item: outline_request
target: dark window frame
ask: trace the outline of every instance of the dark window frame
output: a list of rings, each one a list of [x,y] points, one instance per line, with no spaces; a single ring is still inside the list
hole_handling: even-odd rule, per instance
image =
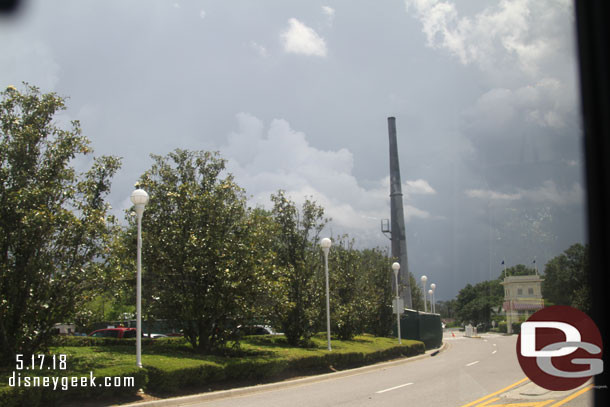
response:
[[[610,269],[610,238],[607,232],[610,227],[610,213],[607,209],[610,205],[610,128],[610,66],[608,40],[610,36],[610,26],[607,21],[610,16],[610,6],[608,0],[575,0],[575,7],[579,64],[582,118],[586,170],[588,233],[590,249],[590,274],[592,294],[592,307],[591,316],[597,325],[603,337],[607,337],[608,324],[604,314],[609,307],[608,298],[605,292],[610,284],[608,273]],[[593,395],[596,406],[608,406],[608,371],[610,367],[607,350],[603,353],[604,371],[595,377],[595,385],[603,387],[594,390]]]

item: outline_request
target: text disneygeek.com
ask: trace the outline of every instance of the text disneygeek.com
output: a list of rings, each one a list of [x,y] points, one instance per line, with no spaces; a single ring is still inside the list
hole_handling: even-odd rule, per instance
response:
[[[9,377],[9,387],[42,387],[51,388],[54,390],[67,390],[71,387],[134,387],[135,383],[134,377],[103,377],[98,380],[91,371],[89,376],[75,377],[63,376],[65,377],[33,376],[24,376],[20,373],[13,371],[13,375]]]
[[[92,371],[86,376],[42,376],[22,374],[22,371],[67,370],[67,357],[65,354],[55,355],[32,355],[28,357],[21,354],[16,354],[16,369],[9,378],[9,387],[40,387],[51,388],[54,390],[68,390],[69,388],[84,387],[135,387],[135,377],[104,377],[98,378],[94,376]]]

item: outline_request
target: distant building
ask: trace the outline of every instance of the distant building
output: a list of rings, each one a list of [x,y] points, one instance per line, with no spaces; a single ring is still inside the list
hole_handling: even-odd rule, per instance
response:
[[[505,296],[503,306],[507,319],[507,333],[512,333],[512,323],[527,319],[531,314],[544,307],[544,302],[541,291],[541,284],[543,280],[538,274],[533,275],[511,276],[505,278],[503,282],[501,283],[504,287]]]

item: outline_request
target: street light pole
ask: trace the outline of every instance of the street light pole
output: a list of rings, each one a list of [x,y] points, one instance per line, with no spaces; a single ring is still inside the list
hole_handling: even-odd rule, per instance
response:
[[[436,285],[437,284],[433,283],[430,285],[432,292],[432,297],[431,299],[432,303],[431,304],[432,312],[435,313],[435,293]]]
[[[137,316],[136,323],[136,363],[139,368],[142,368],[141,355],[141,338],[142,334],[141,319],[141,255],[142,245],[141,228],[142,218],[145,206],[148,202],[149,198],[148,194],[142,189],[138,188],[132,192],[130,198],[135,207],[135,211],[137,216],[137,267],[136,290],[136,312]]]
[[[401,315],[399,307],[399,298],[398,273],[400,268],[400,264],[397,262],[392,263],[392,268],[394,272],[396,285],[396,306],[397,322],[398,344],[402,344],[401,340],[400,319],[400,315]]]
[[[424,308],[425,312],[427,312],[427,308],[426,291],[426,286],[427,276],[423,275],[421,278],[421,280],[423,287],[423,293],[422,291],[424,303]]]
[[[329,294],[329,283],[328,260],[328,254],[332,243],[329,238],[323,238],[320,243],[323,251],[324,252],[325,266],[326,293],[326,303],[327,325],[327,338],[328,350],[331,351],[330,324],[330,317]]]

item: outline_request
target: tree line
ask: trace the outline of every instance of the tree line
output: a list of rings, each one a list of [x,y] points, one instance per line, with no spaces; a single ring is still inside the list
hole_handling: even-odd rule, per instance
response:
[[[558,305],[565,305],[573,307],[590,314],[592,301],[589,274],[589,246],[577,243],[572,245],[561,254],[548,261],[541,276],[544,280],[542,284],[542,295],[545,306]],[[505,272],[503,271],[496,280],[483,281],[474,285],[468,284],[460,290],[456,298],[452,300],[440,303],[437,308],[442,317],[454,319],[463,324],[483,325],[490,326],[492,321],[498,322],[505,318],[499,313],[504,300],[504,289],[500,283],[504,280]],[[533,275],[536,270],[521,264],[506,269],[506,276]]]
[[[164,156],[152,155],[153,165],[139,177],[137,186],[146,190],[151,197],[143,216],[143,318],[171,320],[198,352],[209,352],[223,347],[237,335],[237,326],[250,323],[270,324],[283,331],[289,344],[307,346],[310,337],[325,327],[323,254],[319,246],[320,235],[329,221],[324,215],[324,208],[308,198],[300,207],[280,190],[270,196],[272,208],[248,207],[245,191],[237,185],[218,152],[177,150]],[[25,83],[23,92],[12,86],[1,92],[0,120],[0,363],[12,363],[15,354],[41,352],[50,342],[55,323],[76,322],[83,327],[97,320],[133,314],[135,299],[136,216],[128,209],[123,223],[113,215],[106,199],[111,188],[111,180],[121,166],[121,158],[106,156],[91,159],[92,149],[77,120],[71,122],[67,129],[57,124],[56,115],[66,108],[64,98],[54,93],[41,93],[38,88]],[[335,237],[329,257],[332,333],[345,340],[365,331],[381,336],[390,334],[392,325],[391,259],[382,248],[357,250],[353,239],[346,235]],[[74,167],[75,159],[89,158],[90,168],[80,173]],[[412,298],[422,297],[411,275]]]

